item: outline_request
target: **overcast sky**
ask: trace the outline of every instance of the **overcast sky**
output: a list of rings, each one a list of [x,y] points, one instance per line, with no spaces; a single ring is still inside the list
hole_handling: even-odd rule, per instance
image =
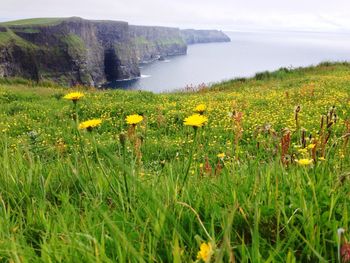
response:
[[[175,26],[183,28],[213,28],[225,30],[284,30],[329,31],[350,31],[350,0],[0,0],[0,20],[4,21],[8,20],[37,17],[61,17],[78,16],[89,19],[104,19],[128,21],[133,24]]]

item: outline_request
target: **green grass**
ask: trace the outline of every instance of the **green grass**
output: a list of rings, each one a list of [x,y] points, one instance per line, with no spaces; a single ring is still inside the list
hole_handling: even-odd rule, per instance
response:
[[[146,37],[141,36],[139,37],[135,37],[133,40],[136,45],[148,45],[152,43],[145,38]]]
[[[84,42],[78,35],[73,34],[69,34],[63,37],[62,38],[62,42],[66,43],[68,48],[68,53],[73,57],[80,57],[85,55],[87,51],[87,49]]]
[[[20,81],[0,81],[0,260],[14,262],[195,262],[200,243],[209,241],[216,247],[211,262],[228,262],[234,258],[236,262],[337,262],[337,228],[349,229],[350,158],[346,122],[350,117],[350,65],[343,63],[294,70],[282,70],[249,79],[239,79],[217,84],[211,89],[203,89],[195,93],[154,94],[150,92],[81,90],[86,94],[74,108],[73,103],[62,98],[68,91],[52,85],[24,83]],[[210,121],[198,130],[194,139],[194,129],[183,125],[184,118],[192,114],[194,107],[201,103],[207,104],[206,115]],[[316,162],[309,166],[299,166],[294,159],[311,158],[309,149],[300,150],[303,129],[306,129],[306,146],[317,140]],[[94,118],[102,118],[102,125],[91,132],[77,130],[74,115],[81,121]],[[287,153],[290,163],[284,166],[281,161],[281,141],[286,127],[290,130],[291,144]],[[142,114],[145,120],[136,126],[136,134],[125,122],[125,116],[136,113]],[[328,115],[329,127],[320,129],[321,115],[327,115],[334,105],[336,114]],[[321,161],[322,134],[330,134],[329,140],[325,145],[325,161]],[[295,123],[295,107],[299,105],[301,110]],[[226,153],[223,161],[216,155],[220,153]],[[188,166],[189,176],[183,185]],[[244,116],[239,121],[240,111]]]
[[[146,37],[140,36],[142,37],[137,37],[133,38],[133,42],[134,42],[136,46],[140,47],[142,49],[143,46],[154,47],[159,46],[163,46],[182,45],[186,45],[182,38],[166,38],[153,41],[150,41],[145,38]]]
[[[30,19],[24,19],[12,21],[4,22],[0,23],[1,26],[41,26],[56,25],[60,23],[66,19],[70,19],[68,18],[34,18]]]
[[[0,32],[0,47],[10,45],[8,44],[13,43],[21,47],[28,49],[35,49],[37,46],[28,41],[27,41],[24,39],[15,34],[12,30],[9,29],[5,32]]]
[[[13,38],[12,34],[9,32],[0,32],[0,45],[5,45],[9,43]]]
[[[158,40],[158,44],[166,46],[169,45],[184,45],[184,46],[186,45],[182,38],[180,37],[178,38],[172,38],[166,39],[159,41]]]

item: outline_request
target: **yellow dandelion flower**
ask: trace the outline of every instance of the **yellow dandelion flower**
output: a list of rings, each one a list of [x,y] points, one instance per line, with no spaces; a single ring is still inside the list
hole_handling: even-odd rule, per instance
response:
[[[184,125],[188,126],[197,127],[202,127],[208,120],[208,118],[202,115],[198,114],[195,114],[190,116],[184,119]]]
[[[200,113],[200,114],[204,113],[204,112],[206,109],[206,105],[204,104],[200,104],[193,110],[196,112]]]
[[[225,153],[220,153],[216,155],[218,156],[217,157],[221,159],[223,159],[225,157]]]
[[[298,163],[299,165],[303,165],[304,166],[309,165],[313,163],[313,159],[302,159],[298,160],[295,160],[297,164]]]
[[[199,260],[203,260],[205,262],[209,262],[210,259],[213,254],[213,248],[211,244],[211,243],[207,242],[209,243],[203,243],[200,245],[200,249],[197,255],[197,259]]]
[[[100,119],[94,119],[86,121],[85,121],[79,124],[79,129],[88,129],[86,130],[90,131],[94,128],[99,126],[102,122],[102,120]]]
[[[72,100],[73,102],[77,102],[78,100],[84,96],[84,94],[80,92],[73,92],[66,94],[63,98],[68,100]]]
[[[127,119],[125,119],[127,124],[131,125],[135,125],[142,121],[143,119],[143,117],[142,116],[137,114],[132,114],[134,115],[130,115],[125,118]]]
[[[302,149],[298,149],[298,152],[304,154],[302,153],[307,153],[307,149],[305,148],[300,148]]]
[[[316,144],[309,144],[307,148],[310,149],[311,149],[315,148]]]

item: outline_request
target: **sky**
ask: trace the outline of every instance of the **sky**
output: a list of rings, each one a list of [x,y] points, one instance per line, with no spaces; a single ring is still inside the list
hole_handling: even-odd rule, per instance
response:
[[[350,0],[0,0],[0,21],[4,21],[27,18],[40,17],[64,17],[77,16],[89,19],[118,20],[126,21],[131,24],[172,26],[181,28],[214,29],[237,31],[273,30],[292,31],[299,31],[350,32]]]

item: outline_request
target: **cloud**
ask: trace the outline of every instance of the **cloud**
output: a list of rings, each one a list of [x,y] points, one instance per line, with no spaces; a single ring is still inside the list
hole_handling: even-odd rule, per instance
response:
[[[134,24],[157,25],[203,28],[219,28],[229,30],[247,30],[262,29],[285,30],[308,30],[329,31],[350,30],[350,16],[346,10],[350,10],[350,2],[346,0],[335,0],[331,1],[321,0],[237,0],[179,0],[175,1],[169,0],[73,0],[1,0],[0,20],[36,17],[56,17],[79,16],[91,19],[102,19],[123,20]]]

